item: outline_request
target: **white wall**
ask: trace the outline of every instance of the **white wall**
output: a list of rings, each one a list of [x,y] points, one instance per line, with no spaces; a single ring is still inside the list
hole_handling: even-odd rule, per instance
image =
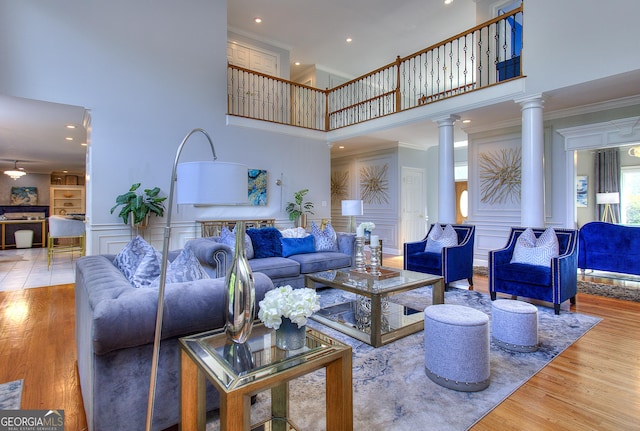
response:
[[[24,1],[0,0],[0,54],[4,61],[0,73],[0,92],[9,95],[83,106],[91,109],[92,121],[88,168],[89,253],[115,252],[129,239],[129,231],[109,211],[118,195],[127,191],[132,183],[142,182],[145,187],[158,186],[168,195],[171,170],[177,147],[188,131],[201,126],[212,135],[219,160],[245,163],[250,167],[266,169],[270,176],[268,207],[182,208],[172,216],[176,226],[172,248],[178,248],[186,239],[197,235],[194,220],[200,218],[274,217],[286,221],[286,213],[281,211],[280,193],[273,182],[283,172],[285,179],[285,199],[304,186],[310,188],[309,198],[317,203],[316,218],[329,217],[329,208],[318,203],[329,200],[329,150],[325,142],[248,129],[226,126],[226,2],[205,0],[137,2],[118,0],[106,2],[88,2],[80,0]],[[183,152],[181,161],[211,157],[209,147],[195,136]],[[150,234],[152,241],[161,242],[161,220],[154,220],[155,227]]]

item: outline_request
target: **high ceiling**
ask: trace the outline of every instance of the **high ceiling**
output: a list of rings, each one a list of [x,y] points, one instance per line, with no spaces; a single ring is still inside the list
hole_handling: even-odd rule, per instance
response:
[[[228,0],[228,24],[231,31],[290,51],[290,63],[314,64],[330,72],[349,77],[356,77],[390,63],[398,56],[405,56],[476,25],[476,6],[482,0],[454,0],[452,4],[445,5],[443,0],[404,0],[397,2],[386,0]],[[15,160],[28,171],[44,173],[64,170],[75,171],[83,169],[85,161],[85,148],[79,145],[87,140],[83,128],[67,129],[66,124],[82,125],[86,121],[84,108],[79,107],[0,96],[0,170],[12,168]],[[626,97],[630,88],[639,88],[640,74],[633,72],[589,85],[589,92],[582,85],[545,95],[545,113]],[[437,125],[432,122],[421,122],[337,142],[355,148],[396,145],[400,141],[416,148],[432,145],[437,136]],[[518,121],[519,112],[511,102],[460,114],[473,120],[473,124]],[[456,125],[456,140],[466,135],[460,131],[459,121]],[[262,18],[262,24],[253,22],[256,17]],[[347,37],[352,38],[352,42],[346,42]]]

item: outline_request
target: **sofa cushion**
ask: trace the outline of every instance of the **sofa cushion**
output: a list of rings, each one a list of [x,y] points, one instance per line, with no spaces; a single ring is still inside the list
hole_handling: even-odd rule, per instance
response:
[[[290,258],[276,257],[266,257],[268,258],[252,259],[248,261],[253,272],[260,272],[266,274],[269,278],[273,279],[288,278],[300,276],[300,266],[298,262]]]
[[[261,229],[252,228],[248,229],[247,233],[251,239],[254,251],[254,258],[258,259],[270,257],[282,257],[282,245],[280,240],[283,236],[278,229],[271,227],[259,228]]]
[[[236,235],[235,226],[233,230],[229,230],[225,225],[221,230],[219,239],[218,241],[223,244],[228,245],[233,251],[235,248],[235,239]],[[245,231],[245,253],[248,260],[254,258],[254,251],[251,238]]]
[[[533,265],[550,267],[552,258],[559,256],[559,245],[557,237],[553,228],[548,228],[537,238],[531,228],[527,228],[517,239],[511,261],[511,263],[521,263]]]
[[[338,251],[337,235],[330,222],[327,222],[325,229],[321,230],[316,223],[312,221],[311,233],[315,240],[315,250],[319,252],[324,251]]]
[[[315,246],[314,237],[311,235],[301,238],[281,238],[282,248],[282,257],[288,257],[296,254],[315,253]]]
[[[349,255],[339,252],[315,252],[317,253],[303,254],[298,254],[290,256],[289,259],[299,263],[299,270],[301,274],[305,274],[333,269],[348,267],[351,265],[351,258]]]
[[[155,279],[160,276],[161,255],[139,235],[128,243],[116,256],[113,263],[123,274],[132,285],[136,287],[151,287]]]
[[[443,229],[440,224],[436,223],[431,230],[427,238],[427,241],[424,252],[440,253],[443,247],[450,247],[458,245],[458,235],[454,228],[449,224]]]

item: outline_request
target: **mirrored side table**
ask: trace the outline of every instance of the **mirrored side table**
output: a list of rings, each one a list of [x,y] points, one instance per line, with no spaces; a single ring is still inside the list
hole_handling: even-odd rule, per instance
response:
[[[209,380],[220,393],[220,431],[250,430],[257,428],[278,431],[296,430],[295,425],[289,418],[288,381],[326,367],[326,416],[327,430],[353,431],[352,354],[351,347],[315,330],[307,328],[305,347],[292,351],[285,351],[275,347],[275,331],[258,324],[253,327],[250,339],[244,344],[230,343],[223,329],[206,332],[180,339],[181,363],[181,431],[205,431],[206,422],[205,378]],[[268,389],[271,389],[271,420],[251,426],[250,421],[251,396]]]

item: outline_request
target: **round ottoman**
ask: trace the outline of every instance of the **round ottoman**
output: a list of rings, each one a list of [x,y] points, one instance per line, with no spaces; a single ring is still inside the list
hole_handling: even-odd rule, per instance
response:
[[[490,382],[489,340],[489,317],[484,313],[469,307],[450,304],[440,304],[427,307],[424,312],[425,369],[427,375],[433,382],[450,389],[467,392],[480,391],[488,387]]]
[[[491,322],[492,336],[493,340],[498,346],[508,350],[520,352],[532,352],[538,350],[538,311],[536,306],[528,303],[516,300],[499,299],[492,302],[492,315]]]

